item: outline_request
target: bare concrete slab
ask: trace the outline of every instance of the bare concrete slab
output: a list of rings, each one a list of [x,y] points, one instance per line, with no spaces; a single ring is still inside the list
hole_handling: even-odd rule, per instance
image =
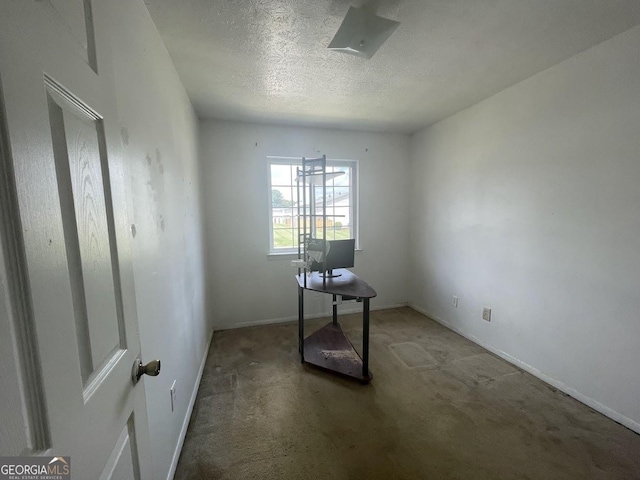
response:
[[[224,331],[215,333],[175,478],[179,480],[293,479],[372,480],[402,479],[543,480],[640,480],[640,436],[525,372],[514,367],[409,308],[371,312],[371,368],[375,379],[367,386],[300,364],[297,352],[297,327],[294,323]],[[359,314],[342,317],[341,322],[346,333],[357,339],[362,322]],[[327,323],[327,318],[308,322],[305,330],[309,333]]]
[[[460,358],[453,361],[452,363],[479,382],[494,380],[499,377],[510,374],[517,373],[519,369],[499,358],[489,353],[481,353],[481,354]]]
[[[422,346],[412,342],[405,342],[390,345],[389,348],[404,365],[406,368],[429,367],[435,366],[437,363],[433,356],[428,353]]]

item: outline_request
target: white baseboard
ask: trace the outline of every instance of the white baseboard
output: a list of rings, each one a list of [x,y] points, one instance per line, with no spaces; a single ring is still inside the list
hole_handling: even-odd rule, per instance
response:
[[[203,356],[194,387],[183,423],[176,448],[174,452],[169,471],[167,476],[167,480],[173,480],[175,475],[179,457],[183,447],[194,406],[206,362],[213,337],[214,329],[212,328],[208,339],[205,351]]]
[[[447,322],[433,315],[416,305],[409,303],[408,306],[413,309],[464,337],[476,344],[502,358],[508,362],[536,377],[606,416],[637,433],[640,433],[640,424],[570,387],[558,380],[545,374],[534,367],[525,363],[509,354],[481,341],[472,335],[470,335]]]
[[[296,322],[298,319],[297,315],[293,316],[280,318],[256,320],[243,322],[225,323],[215,325],[214,327],[216,331],[256,326]],[[361,304],[355,303],[359,306],[351,306],[339,309],[339,315],[358,313],[362,311]],[[379,306],[371,307],[370,311],[382,310],[386,309],[399,308],[408,306],[408,303]],[[303,317],[307,320],[311,319],[327,317],[332,315],[332,311],[328,311],[320,313],[308,314]]]

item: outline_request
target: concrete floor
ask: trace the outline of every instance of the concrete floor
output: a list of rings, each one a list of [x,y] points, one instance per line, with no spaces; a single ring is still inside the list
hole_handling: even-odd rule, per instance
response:
[[[371,312],[371,369],[375,378],[367,387],[300,364],[297,353],[297,325],[288,324],[215,332],[175,479],[188,479],[518,479],[640,479],[640,436],[531,376],[409,308]],[[345,315],[340,321],[355,345],[360,345],[360,315]],[[327,323],[328,319],[308,321],[307,333]]]

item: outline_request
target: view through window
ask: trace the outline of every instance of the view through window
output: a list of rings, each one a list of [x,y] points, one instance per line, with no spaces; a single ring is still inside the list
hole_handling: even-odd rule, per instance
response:
[[[270,204],[270,251],[274,253],[297,252],[298,246],[297,238],[298,232],[298,204],[303,200],[297,198],[297,169],[301,167],[301,159],[269,158]],[[327,160],[327,173],[336,172],[344,173],[326,182],[326,231],[328,240],[355,238],[357,229],[356,194],[357,162],[342,160]],[[315,186],[315,210],[317,215],[323,215],[323,186]],[[323,226],[321,218],[316,218],[316,238],[323,238]]]

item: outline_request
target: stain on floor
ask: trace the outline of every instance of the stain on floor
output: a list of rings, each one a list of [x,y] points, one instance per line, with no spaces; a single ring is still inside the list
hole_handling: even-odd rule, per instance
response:
[[[640,479],[640,436],[411,309],[403,308],[371,312],[370,366],[375,379],[367,386],[300,364],[297,352],[297,325],[285,324],[215,332],[175,478],[179,480],[218,479],[475,479],[580,479]],[[360,338],[361,316],[356,314],[340,317],[344,330],[355,339]],[[327,323],[328,319],[307,321],[307,334]]]
[[[398,358],[406,368],[431,367],[437,365],[437,362],[423,347],[416,343],[412,342],[406,342],[389,345],[389,348]]]

